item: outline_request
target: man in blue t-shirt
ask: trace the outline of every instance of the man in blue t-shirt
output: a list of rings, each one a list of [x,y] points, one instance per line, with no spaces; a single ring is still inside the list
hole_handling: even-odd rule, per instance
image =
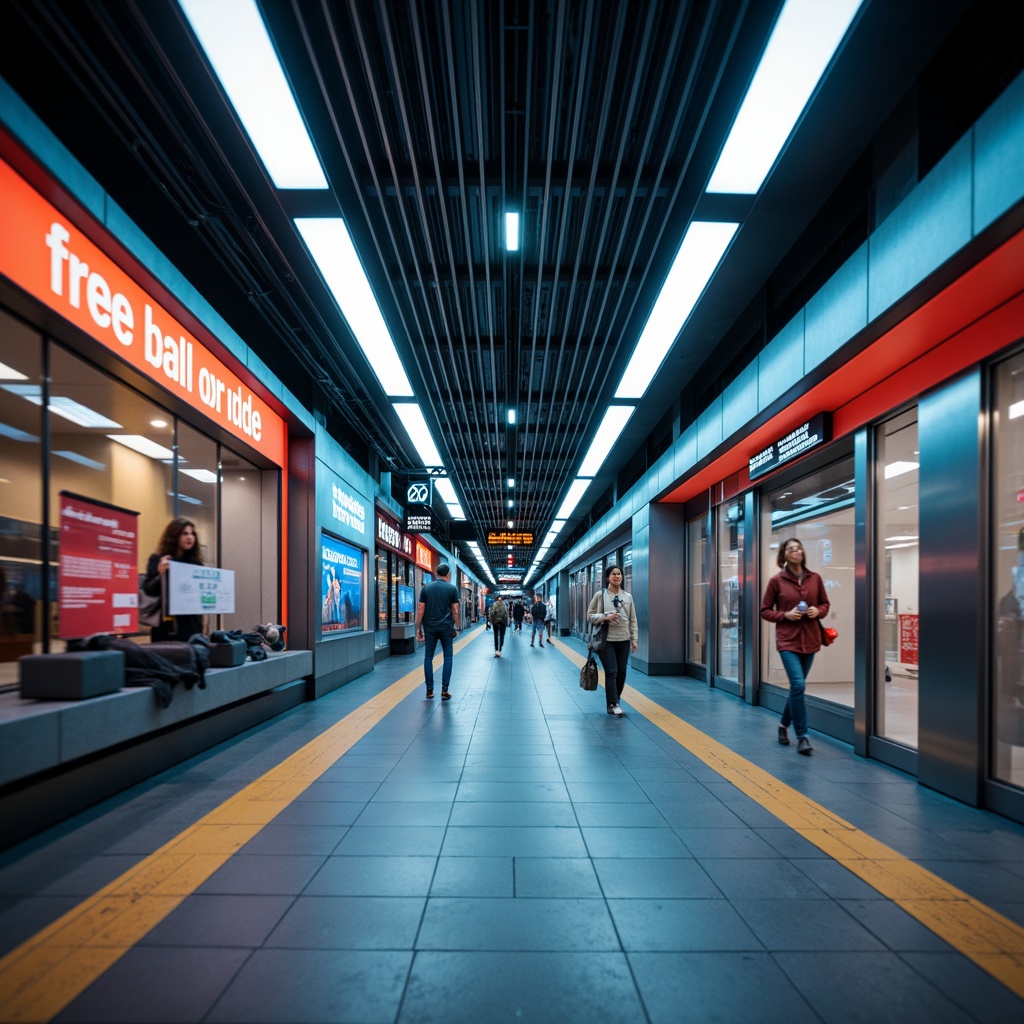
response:
[[[442,681],[442,700],[450,699],[449,685],[452,671],[453,651],[453,641],[459,629],[460,613],[459,590],[449,582],[450,567],[445,563],[440,563],[436,570],[437,579],[423,587],[420,594],[416,618],[417,640],[425,641],[424,654],[424,669],[427,699],[434,697],[433,660],[437,644],[441,644],[443,656]]]

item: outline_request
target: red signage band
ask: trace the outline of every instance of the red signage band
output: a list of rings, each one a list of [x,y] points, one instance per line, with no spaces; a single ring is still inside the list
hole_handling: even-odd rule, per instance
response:
[[[285,465],[285,425],[282,419],[111,259],[6,163],[0,160],[0,214],[5,228],[0,233],[0,273],[146,376],[279,465]]]

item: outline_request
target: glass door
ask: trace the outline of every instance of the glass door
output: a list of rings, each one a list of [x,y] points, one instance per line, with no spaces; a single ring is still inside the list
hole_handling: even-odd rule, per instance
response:
[[[919,581],[919,467],[917,411],[916,407],[877,427],[876,438],[878,482],[876,518],[877,532],[875,592],[878,596],[876,615],[876,634],[879,638],[875,660],[875,735],[917,750],[919,691],[918,667]]]
[[[740,499],[719,506],[717,510],[717,546],[718,552],[716,604],[718,621],[717,630],[716,674],[722,682],[736,683],[734,692],[741,693],[742,602],[744,534],[743,505]]]

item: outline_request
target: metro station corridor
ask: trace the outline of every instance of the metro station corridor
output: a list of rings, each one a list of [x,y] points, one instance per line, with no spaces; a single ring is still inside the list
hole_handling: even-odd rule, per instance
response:
[[[414,1022],[945,1021],[1010,1021],[1024,1013],[1024,826],[931,792],[908,775],[854,755],[847,745],[813,732],[811,758],[776,743],[776,715],[691,680],[629,673],[622,720],[606,715],[603,696],[577,686],[584,647],[574,639],[530,649],[528,631],[508,633],[500,660],[482,623],[457,639],[451,701],[424,700],[421,653],[391,657],[348,685],[232,739],[0,854],[0,1021]]]

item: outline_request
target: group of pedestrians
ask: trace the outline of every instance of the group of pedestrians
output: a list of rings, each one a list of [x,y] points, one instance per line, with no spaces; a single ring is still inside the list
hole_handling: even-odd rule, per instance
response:
[[[788,727],[793,724],[799,754],[809,755],[812,751],[808,730],[805,695],[807,678],[815,655],[822,646],[822,620],[828,615],[830,605],[822,577],[807,566],[805,549],[798,538],[790,538],[781,543],[776,562],[780,571],[769,580],[760,607],[761,618],[776,625],[776,643],[787,677],[790,690],[778,728],[778,743],[790,746]],[[604,670],[607,714],[623,718],[620,702],[625,685],[629,655],[638,651],[637,617],[632,596],[622,588],[624,576],[619,565],[605,570],[603,588],[592,597],[586,616],[593,631],[607,625],[606,641],[598,653]],[[437,579],[422,589],[416,619],[417,639],[424,641],[424,668],[427,699],[434,697],[433,657],[439,642],[443,651],[442,700],[450,699],[453,642],[459,628],[459,592],[448,580],[450,568],[443,563],[437,567]],[[532,627],[531,647],[543,648],[545,627],[550,642],[554,615],[538,594],[530,612]],[[497,595],[487,615],[494,637],[495,657],[501,657],[510,613],[501,596]],[[516,631],[520,631],[526,611],[520,601],[511,610]]]

